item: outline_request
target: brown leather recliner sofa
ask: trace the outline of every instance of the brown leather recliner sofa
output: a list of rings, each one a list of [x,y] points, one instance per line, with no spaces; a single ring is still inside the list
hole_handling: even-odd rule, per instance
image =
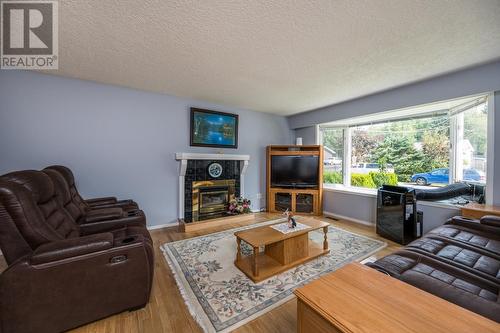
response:
[[[98,207],[90,208],[80,203],[76,196],[72,194],[67,182],[59,172],[51,169],[44,169],[44,173],[50,177],[53,183],[57,201],[82,228],[96,232],[112,228],[120,227],[128,225],[133,225],[146,226],[146,218],[144,212],[138,209],[129,207],[126,211],[121,206],[103,207]]]
[[[154,266],[152,241],[144,225],[134,223],[109,226],[98,231],[77,223],[59,201],[51,178],[42,171],[22,171],[0,176],[0,247],[9,266],[0,276],[0,332],[61,332],[113,314],[146,306],[150,295]]]
[[[423,237],[409,244],[405,248],[367,265],[474,312],[500,323],[500,217],[486,216],[479,220],[475,220],[462,217],[455,217],[447,221],[444,225],[432,230]]]
[[[79,205],[81,209],[87,210],[107,208],[114,207],[119,207],[127,211],[131,211],[136,210],[139,208],[136,202],[130,199],[123,200],[119,200],[115,197],[105,197],[89,199],[85,199],[81,196],[76,187],[75,180],[73,173],[68,167],[60,165],[53,165],[45,168],[43,171],[52,170],[58,172],[64,178],[70,191],[70,195],[71,195],[74,202]]]

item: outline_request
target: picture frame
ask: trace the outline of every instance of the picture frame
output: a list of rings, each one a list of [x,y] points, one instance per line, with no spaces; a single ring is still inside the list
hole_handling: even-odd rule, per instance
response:
[[[239,115],[228,113],[204,109],[198,108],[190,108],[190,146],[221,148],[229,148],[236,149],[238,146],[238,129]]]

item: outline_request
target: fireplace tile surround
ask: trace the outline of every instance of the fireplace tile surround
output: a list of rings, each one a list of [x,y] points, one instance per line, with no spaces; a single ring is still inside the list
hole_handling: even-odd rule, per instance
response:
[[[230,187],[230,195],[228,199],[244,195],[244,175],[247,168],[250,157],[247,155],[213,154],[177,153],[175,158],[180,161],[179,186],[179,218],[188,223],[204,219],[219,217],[224,214],[213,214],[200,217],[198,209],[197,211],[199,196],[199,186],[211,186],[218,187],[222,184]],[[218,177],[212,177],[208,171],[208,166],[215,162],[219,163],[222,167],[222,174]]]
[[[219,186],[222,181],[234,181],[234,192],[233,197],[240,197],[240,174],[238,161],[210,160],[189,160],[187,165],[184,188],[184,218],[185,222],[190,222],[200,220],[200,217],[196,208],[195,210],[193,201],[197,196],[197,186],[192,186],[196,183],[204,181],[210,181],[214,184],[210,185],[210,182],[206,182],[205,186]],[[222,165],[223,169],[222,175],[216,178],[210,176],[208,172],[208,166],[215,162],[216,162]]]

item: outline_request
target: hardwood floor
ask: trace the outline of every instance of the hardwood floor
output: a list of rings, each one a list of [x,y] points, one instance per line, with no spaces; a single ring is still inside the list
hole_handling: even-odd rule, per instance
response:
[[[258,213],[254,220],[248,220],[241,222],[236,222],[206,230],[188,233],[181,233],[177,227],[167,228],[151,231],[155,249],[155,271],[151,297],[149,303],[145,308],[135,311],[118,314],[81,327],[70,332],[76,333],[95,333],[100,332],[113,333],[132,332],[203,332],[190,314],[177,287],[175,280],[159,248],[164,243],[197,236],[241,226],[265,221],[273,218],[282,217],[278,214]],[[296,332],[296,299],[293,299],[239,328],[235,332],[241,333],[250,332]],[[373,259],[379,258],[397,250],[401,246],[376,235],[374,227],[365,226],[351,222],[334,220],[326,217],[317,218],[329,222],[340,228],[387,242],[388,246],[369,257]],[[5,269],[5,263],[2,258],[1,269]]]

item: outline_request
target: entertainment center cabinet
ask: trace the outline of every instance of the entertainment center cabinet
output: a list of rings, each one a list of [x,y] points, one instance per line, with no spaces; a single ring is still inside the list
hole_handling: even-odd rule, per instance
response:
[[[323,149],[321,145],[272,145],[267,147],[267,164],[266,172],[267,176],[266,180],[267,188],[267,211],[274,213],[284,212],[287,208],[295,214],[306,215],[322,215],[322,195],[323,173]],[[281,184],[274,179],[281,176],[275,168],[273,171],[273,157],[287,157],[281,164],[286,163],[286,159],[290,160],[290,167],[295,166],[294,164],[302,163],[301,167],[308,169],[311,173],[307,174],[307,182],[301,182],[299,178],[297,183]],[[312,171],[314,171],[314,179],[311,178]],[[300,173],[298,169],[292,172]],[[314,170],[311,169],[314,162]],[[300,158],[305,156],[305,160]]]

